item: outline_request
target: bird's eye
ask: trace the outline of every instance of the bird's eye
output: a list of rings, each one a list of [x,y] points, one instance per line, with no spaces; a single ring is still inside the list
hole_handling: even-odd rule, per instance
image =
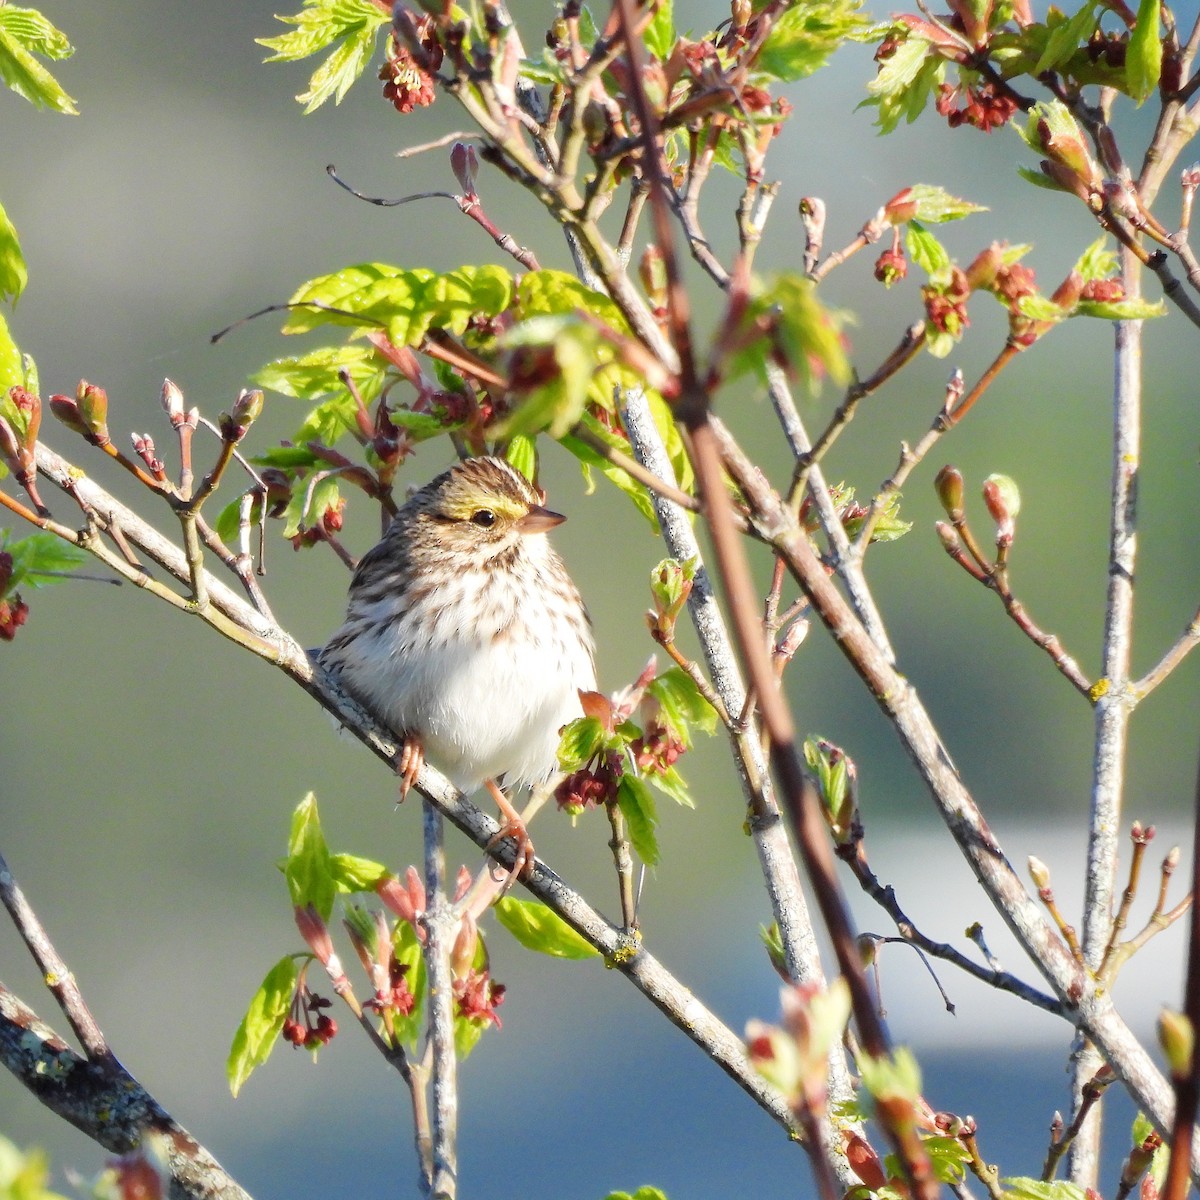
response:
[[[486,509],[482,509],[473,513],[470,519],[472,523],[484,528],[490,528],[495,524],[496,516],[492,510]]]

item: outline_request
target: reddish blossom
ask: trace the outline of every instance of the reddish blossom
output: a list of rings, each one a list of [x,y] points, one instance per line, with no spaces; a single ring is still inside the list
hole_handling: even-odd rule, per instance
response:
[[[503,1003],[506,987],[492,980],[488,971],[472,971],[464,977],[453,981],[453,990],[458,1009],[458,1015],[464,1018],[490,1021],[500,1028],[502,1023],[495,1010]]]
[[[950,284],[943,288],[923,287],[922,292],[929,322],[937,330],[957,337],[970,323],[965,304],[971,291],[965,275],[959,268],[954,267]]]
[[[947,118],[948,124],[953,128],[966,124],[988,132],[1007,123],[1017,110],[1017,102],[1006,93],[997,92],[992,83],[986,82],[978,86],[965,87],[948,84],[940,84],[935,102],[936,112]],[[965,102],[960,108],[959,97],[965,93]]]
[[[643,735],[630,743],[630,750],[640,772],[662,774],[671,769],[686,747],[682,741],[664,722],[654,722],[646,727]]]
[[[875,264],[874,277],[886,287],[890,288],[893,284],[906,277],[908,264],[903,250],[900,246],[896,245],[881,253]]]
[[[1033,270],[1017,262],[998,269],[991,289],[997,297],[1015,311],[1022,298],[1036,293],[1036,278]]]
[[[1080,300],[1105,303],[1117,302],[1124,299],[1124,289],[1118,278],[1092,280],[1084,284],[1080,294]]]
[[[0,640],[13,641],[17,630],[26,622],[28,614],[28,606],[20,597],[18,593],[0,601]]]
[[[384,83],[383,94],[400,113],[408,113],[417,108],[431,105],[435,98],[434,80],[430,73],[418,66],[411,51],[404,47],[396,47],[395,52],[379,71],[379,77]]]

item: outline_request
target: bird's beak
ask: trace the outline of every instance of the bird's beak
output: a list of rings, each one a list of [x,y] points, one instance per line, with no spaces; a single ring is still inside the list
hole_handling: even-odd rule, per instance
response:
[[[543,506],[531,506],[527,514],[519,519],[514,525],[521,534],[543,533],[557,526],[566,520],[565,516],[542,507]]]

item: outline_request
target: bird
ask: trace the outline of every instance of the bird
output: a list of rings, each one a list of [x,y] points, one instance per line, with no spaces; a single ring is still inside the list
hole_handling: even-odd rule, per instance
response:
[[[497,802],[503,821],[490,845],[512,836],[516,849],[509,882],[531,869],[535,854],[525,824],[503,789],[540,786],[555,774],[560,730],[583,712],[579,693],[596,689],[594,640],[586,607],[563,562],[546,535],[566,518],[544,507],[545,494],[502,457],[482,456],[462,460],[415,492],[397,512],[380,541],[359,560],[350,585],[345,620],[318,654],[320,662],[338,684],[403,740],[396,762],[404,798],[428,757],[460,791],[470,793],[484,784]]]

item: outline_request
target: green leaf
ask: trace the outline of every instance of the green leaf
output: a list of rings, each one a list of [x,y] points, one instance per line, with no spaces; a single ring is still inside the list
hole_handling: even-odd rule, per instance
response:
[[[868,23],[860,14],[861,0],[807,0],[802,4],[794,5],[778,15],[755,63],[757,68],[782,81],[792,81],[809,76],[826,64],[833,52],[854,34],[865,28]]]
[[[747,307],[743,319],[743,328],[771,328],[772,337],[753,337],[746,348],[732,355],[730,378],[751,369],[760,375],[764,374],[768,356],[782,358],[786,367],[809,387],[814,388],[822,372],[841,387],[850,381],[851,369],[841,338],[844,315],[825,308],[818,298],[812,281],[797,273],[783,273],[761,285]]]
[[[505,460],[519,472],[523,477],[531,482],[536,478],[537,468],[537,455],[536,438],[529,435],[519,435],[511,439],[505,450]]]
[[[0,299],[11,299],[15,305],[26,285],[28,278],[27,268],[16,231],[3,207],[0,205]]]
[[[1142,300],[1096,301],[1081,300],[1070,315],[1115,320],[1147,319],[1166,316],[1169,312],[1165,300],[1154,302]]]
[[[945,64],[928,40],[910,35],[898,44],[893,54],[883,61],[876,76],[867,86],[869,97],[863,104],[875,106],[879,109],[877,123],[883,133],[892,131],[902,119],[910,123],[916,120],[937,88],[945,80]]]
[[[896,1046],[890,1054],[873,1058],[865,1054],[859,1055],[858,1062],[862,1086],[874,1101],[900,1101],[916,1105],[921,1103],[921,1080],[919,1066],[912,1052],[905,1046]]]
[[[1084,252],[1077,261],[1074,268],[1086,282],[1109,277],[1117,271],[1119,263],[1116,253],[1107,248],[1107,235],[1102,234]]]
[[[53,77],[37,60],[35,54],[58,61],[73,54],[73,48],[64,34],[60,31],[37,10],[6,5],[0,7],[0,77],[7,86],[38,107],[73,115],[78,114],[74,102]]]
[[[277,467],[284,470],[293,470],[328,465],[306,446],[276,446],[267,448],[261,453],[254,456],[251,461],[259,465]]]
[[[576,959],[599,957],[599,952],[549,908],[540,902],[520,900],[513,897],[504,897],[494,905],[497,918],[502,926],[511,933],[523,947],[554,957]]]
[[[301,486],[296,487],[283,514],[284,524],[283,537],[290,538],[314,524],[325,512],[327,508],[336,508],[341,496],[336,477],[325,477],[311,487]]]
[[[618,804],[626,820],[631,844],[643,863],[654,867],[661,860],[655,829],[658,822],[655,802],[652,794],[643,780],[626,772],[620,779],[617,796]]]
[[[1011,1197],[1015,1200],[1086,1200],[1087,1190],[1081,1186],[1065,1180],[1044,1181],[1028,1177],[1009,1177],[1001,1180],[1006,1190],[1006,1200]]]
[[[1162,61],[1162,44],[1159,31],[1160,15],[1160,0],[1140,0],[1136,24],[1129,36],[1125,64],[1126,82],[1130,95],[1140,106],[1156,88],[1161,75]]]
[[[311,791],[297,808],[293,815],[284,872],[293,906],[301,909],[311,904],[325,921],[331,916],[336,886],[332,859],[321,830],[315,797]]]
[[[422,950],[412,926],[405,920],[397,922],[393,936],[393,954],[398,965],[407,967],[404,978],[416,1001],[411,1013],[406,1016],[397,1013],[393,1018],[397,1041],[410,1046],[415,1046],[422,1033],[423,1015],[426,993],[426,966]]]
[[[628,333],[628,326],[616,305],[607,295],[589,288],[572,275],[562,271],[544,269],[524,274],[514,296],[517,320],[545,314],[574,314],[580,310],[589,312],[618,332]]]
[[[6,591],[13,592],[21,585],[36,588],[62,582],[65,577],[88,561],[89,556],[85,551],[49,532],[38,532],[8,543],[0,535],[0,547],[13,557],[13,569]]]
[[[279,358],[264,366],[251,377],[261,387],[298,399],[315,400],[333,393],[345,395],[346,389],[339,372],[346,370],[368,406],[378,395],[386,379],[387,363],[373,346],[343,345],[317,349],[300,356]]]
[[[1048,10],[1046,24],[1049,33],[1037,63],[1029,73],[1036,77],[1049,70],[1055,70],[1067,63],[1074,53],[1084,46],[1097,27],[1096,0],[1090,0],[1068,19],[1053,7]]]
[[[909,223],[905,238],[907,251],[914,264],[923,269],[935,285],[943,285],[949,281],[952,267],[952,261],[948,253],[935,236],[916,220]]]
[[[676,41],[673,20],[673,0],[662,0],[653,17],[644,30],[642,38],[646,51],[661,61],[669,58]]]
[[[560,439],[581,419],[597,369],[603,357],[601,333],[597,329],[567,314],[533,316],[515,326],[501,339],[504,348],[545,347],[552,351],[558,374],[545,384],[534,389],[494,431],[495,436],[501,438],[547,430],[553,438]]]
[[[652,503],[646,489],[619,467],[611,463],[590,445],[569,434],[565,434],[559,442],[582,463],[586,479],[590,479],[590,473],[593,469],[598,471],[628,497],[656,531],[658,526]],[[594,435],[614,447],[628,452],[628,443],[620,435],[609,429],[589,413],[583,412],[579,422]]]
[[[680,806],[695,810],[696,806],[685,780],[677,768],[672,766],[665,771],[652,771],[647,773],[645,777],[649,784]]]
[[[403,269],[378,262],[354,265],[306,282],[290,299],[294,307],[282,331],[288,334],[304,332],[325,325],[371,325],[385,329],[394,344],[416,346],[431,328],[444,328],[461,336],[473,317],[493,318],[509,306],[512,299],[512,276],[503,268],[492,264],[468,265],[440,275],[426,268]]]
[[[652,679],[646,691],[657,699],[671,724],[687,745],[691,745],[690,729],[694,726],[709,734],[715,733],[717,723],[717,713],[701,693],[696,683],[689,674],[679,667],[674,667]]]
[[[655,1187],[648,1185],[642,1185],[632,1195],[625,1192],[611,1192],[605,1200],[667,1200],[666,1193]]]
[[[900,201],[906,210],[909,204],[915,206],[915,210],[905,221],[914,219],[927,223],[942,223],[963,218],[974,213],[988,211],[987,207],[970,202],[955,196],[938,186],[922,184],[915,184],[905,189],[893,202]]]
[[[298,977],[298,968],[295,959],[290,955],[283,958],[271,968],[254,997],[234,1036],[226,1066],[227,1077],[232,1094],[236,1097],[240,1089],[253,1071],[265,1062],[274,1046],[290,1008]]]
[[[605,740],[605,730],[598,718],[585,716],[573,720],[564,727],[557,752],[559,765],[565,773],[577,770],[584,766],[602,746]]]
[[[902,519],[899,514],[899,508],[901,497],[899,493],[893,493],[889,497],[878,518],[872,531],[870,540],[871,544],[891,542],[900,539],[912,529],[912,523]],[[850,538],[855,538],[863,525],[864,518],[851,517],[845,521],[845,529]]]
[[[48,1156],[41,1148],[35,1147],[23,1151],[7,1138],[0,1134],[0,1200],[67,1200],[61,1194],[50,1190],[48,1186],[51,1174]]]
[[[308,90],[296,97],[308,114],[332,97],[338,104],[365,68],[373,52],[377,31],[390,20],[388,15],[368,0],[306,0],[304,10],[293,16],[278,16],[277,20],[297,27],[273,38],[256,39],[259,44],[277,52],[264,61],[294,61],[310,56],[338,42],[330,54],[311,76]]]
[[[330,876],[337,890],[344,893],[373,892],[378,884],[391,874],[386,867],[377,862],[345,853],[336,853],[329,856]]]

